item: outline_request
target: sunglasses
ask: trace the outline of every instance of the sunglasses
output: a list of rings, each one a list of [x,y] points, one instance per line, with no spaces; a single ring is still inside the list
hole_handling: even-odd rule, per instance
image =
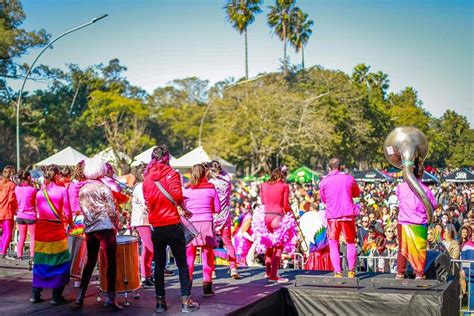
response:
[[[388,230],[385,232],[390,233],[394,233],[394,231]]]
[[[368,221],[366,220],[361,221],[364,223],[368,223]]]

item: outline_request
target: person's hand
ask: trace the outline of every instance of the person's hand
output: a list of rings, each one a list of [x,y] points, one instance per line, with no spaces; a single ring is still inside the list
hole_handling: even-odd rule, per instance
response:
[[[188,210],[184,210],[184,214],[183,216],[188,219],[192,217],[193,215],[193,213]]]

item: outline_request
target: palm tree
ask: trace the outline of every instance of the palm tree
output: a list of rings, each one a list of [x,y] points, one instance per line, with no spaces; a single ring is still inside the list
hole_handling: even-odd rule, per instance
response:
[[[267,24],[272,28],[274,33],[277,34],[284,44],[284,57],[283,59],[285,76],[288,71],[287,42],[291,33],[292,25],[292,18],[291,18],[295,11],[295,4],[296,0],[276,0],[275,5],[273,6],[269,6],[270,12],[267,16]]]
[[[295,48],[297,54],[301,49],[302,59],[302,67],[304,70],[304,48],[308,42],[310,37],[312,33],[311,27],[315,24],[313,20],[308,20],[308,15],[298,8],[295,8],[294,13],[292,16],[293,23],[292,24],[292,28],[290,36],[290,41],[291,45]]]
[[[228,0],[227,4],[223,7],[226,11],[226,19],[232,24],[233,28],[237,30],[240,34],[240,35],[244,34],[245,42],[245,74],[247,80],[249,78],[248,71],[248,48],[247,27],[255,21],[255,15],[262,12],[260,5],[263,0]]]

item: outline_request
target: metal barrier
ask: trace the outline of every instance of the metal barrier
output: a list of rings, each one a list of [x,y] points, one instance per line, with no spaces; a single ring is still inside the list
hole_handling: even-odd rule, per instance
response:
[[[472,313],[474,310],[474,292],[471,291],[474,290],[474,260],[455,260],[451,260],[452,264],[452,272],[459,272],[459,279],[461,287],[460,298],[459,296],[460,301],[461,313]],[[463,300],[464,296],[467,296],[467,302],[463,305]]]
[[[358,256],[357,261],[356,268],[357,272],[362,272],[361,267],[365,268],[365,271],[373,272],[388,273],[396,273],[396,268],[397,256]]]

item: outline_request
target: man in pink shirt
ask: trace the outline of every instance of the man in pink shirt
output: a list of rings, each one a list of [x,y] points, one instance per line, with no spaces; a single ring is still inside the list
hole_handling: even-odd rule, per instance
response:
[[[426,260],[428,214],[422,202],[415,194],[409,186],[407,182],[401,182],[396,189],[396,194],[399,201],[399,207],[397,231],[397,235],[399,243],[399,249],[397,257],[397,279],[404,279],[406,270],[406,261],[409,261],[416,275],[416,279],[424,279],[424,271]],[[420,182],[424,170],[419,170],[419,167],[415,167],[414,174],[434,209],[436,208],[436,201],[430,189]]]
[[[341,160],[337,158],[333,158],[329,161],[330,173],[320,182],[320,195],[322,202],[326,204],[327,233],[329,241],[331,262],[334,268],[335,273],[335,277],[342,277],[342,273],[339,250],[339,241],[342,230],[347,246],[347,257],[349,268],[348,277],[353,278],[355,277],[356,248],[355,244],[356,232],[355,218],[359,213],[352,199],[360,196],[360,190],[353,177],[349,174],[340,171],[341,165]]]

